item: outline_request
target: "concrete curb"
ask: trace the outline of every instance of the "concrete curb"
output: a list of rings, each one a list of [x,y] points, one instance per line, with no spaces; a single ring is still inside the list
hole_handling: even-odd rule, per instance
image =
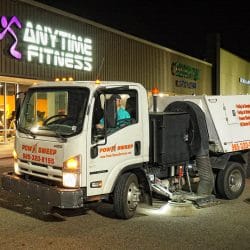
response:
[[[11,155],[7,155],[5,156],[0,156],[0,160],[10,159],[14,157]]]

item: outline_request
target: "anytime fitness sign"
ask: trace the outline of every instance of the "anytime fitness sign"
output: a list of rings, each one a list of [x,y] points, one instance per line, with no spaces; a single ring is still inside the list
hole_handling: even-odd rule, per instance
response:
[[[19,60],[22,58],[22,52],[17,50],[17,46],[19,41],[13,27],[14,26],[19,29],[24,29],[23,34],[22,41],[26,46],[26,50],[27,60],[30,62],[37,61],[42,64],[52,65],[56,66],[69,68],[79,70],[92,71],[92,40],[88,38],[84,38],[62,30],[54,29],[48,26],[44,26],[27,21],[24,28],[18,18],[14,16],[8,21],[7,17],[3,16],[1,17],[0,36],[1,41],[7,34],[11,36],[14,41],[9,50],[11,56]]]

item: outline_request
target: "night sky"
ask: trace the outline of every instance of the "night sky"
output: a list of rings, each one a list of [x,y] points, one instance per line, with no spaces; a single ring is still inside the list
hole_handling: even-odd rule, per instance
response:
[[[85,0],[35,0],[37,1],[97,22],[138,37],[201,59],[206,59],[206,42],[209,35],[218,33],[220,35],[221,47],[245,59],[250,61],[250,7],[245,7],[246,3],[241,4],[241,1],[221,1],[217,0],[216,2],[199,0],[182,1],[172,0],[168,1],[136,0],[115,1]]]

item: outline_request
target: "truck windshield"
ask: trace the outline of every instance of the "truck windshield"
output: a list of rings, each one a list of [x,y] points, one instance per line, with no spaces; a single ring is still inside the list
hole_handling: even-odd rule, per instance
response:
[[[18,121],[17,128],[19,131],[33,136],[38,135],[43,135],[64,138],[80,133],[83,126],[86,108],[89,95],[89,90],[86,88],[80,88],[72,87],[64,88],[57,87],[53,88],[32,88],[28,91],[24,101]]]

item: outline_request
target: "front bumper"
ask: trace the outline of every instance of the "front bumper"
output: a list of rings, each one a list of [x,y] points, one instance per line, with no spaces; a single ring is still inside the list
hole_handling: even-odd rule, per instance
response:
[[[60,188],[52,186],[46,185],[42,183],[29,180],[25,180],[17,176],[13,173],[4,173],[1,177],[1,183],[2,188],[8,191],[11,191],[20,195],[24,198],[35,200],[39,200],[43,205],[47,207],[70,208],[78,208],[83,207],[84,203],[84,198],[85,194],[83,189],[70,189]]]

